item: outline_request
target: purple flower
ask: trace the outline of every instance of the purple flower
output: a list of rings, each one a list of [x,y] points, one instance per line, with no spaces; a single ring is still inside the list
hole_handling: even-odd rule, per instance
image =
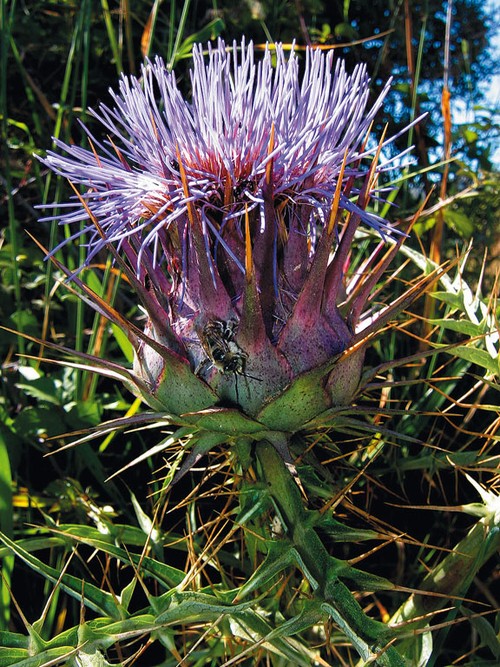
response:
[[[369,109],[369,81],[363,64],[347,75],[342,61],[318,50],[307,49],[303,63],[293,49],[287,58],[282,45],[267,48],[258,63],[254,59],[254,47],[243,42],[228,50],[222,41],[205,56],[201,46],[194,46],[190,101],[184,98],[160,57],[143,65],[141,79],[122,76],[119,93],[111,93],[115,106],[101,105],[93,115],[102,123],[107,139],[100,141],[88,132],[90,150],[55,141],[62,154],[49,151],[43,163],[87,191],[66,205],[60,223],[90,222],[72,235],[88,246],[87,263],[101,250],[111,251],[130,277],[149,316],[144,333],[135,341],[138,388],[150,404],[178,415],[216,405],[231,405],[275,428],[280,419],[266,418],[288,390],[300,415],[290,426],[290,432],[333,404],[349,402],[358,384],[362,365],[362,346],[339,366],[334,359],[361,340],[361,330],[372,331],[387,321],[388,313],[379,319],[371,309],[363,310],[375,285],[398,248],[394,242],[385,259],[377,261],[383,242],[366,265],[366,280],[344,275],[352,240],[360,222],[376,230],[384,238],[403,234],[366,208],[377,192],[378,158],[392,138],[379,145],[370,143],[368,131],[389,89],[389,82]],[[306,382],[302,395],[296,382]]]
[[[341,60],[333,64],[333,54],[306,49],[303,77],[299,76],[299,59],[293,50],[288,59],[281,45],[266,49],[262,61],[255,63],[253,44],[226,50],[222,41],[215,50],[209,47],[207,63],[200,45],[193,50],[192,99],[188,102],[179,91],[174,73],[169,73],[160,57],[143,65],[141,79],[122,76],[119,95],[111,91],[114,108],[101,104],[94,116],[103,124],[108,138],[101,143],[86,130],[92,150],[54,140],[65,156],[50,150],[43,162],[58,174],[87,187],[85,202],[106,236],[102,238],[92,221],[72,238],[87,234],[88,261],[109,242],[117,245],[133,236],[141,250],[148,249],[155,264],[164,260],[169,226],[178,226],[191,202],[200,212],[206,244],[221,246],[238,265],[239,260],[226,238],[226,226],[240,226],[245,209],[257,209],[265,222],[264,190],[266,169],[272,164],[273,199],[292,206],[309,204],[316,223],[323,223],[328,214],[345,154],[346,160],[345,180],[362,175],[360,160],[376,151],[376,146],[367,151],[362,147],[370,126],[390,87],[388,82],[371,109],[367,110],[370,82],[364,65],[359,65],[349,77]],[[356,206],[347,195],[341,194],[340,207],[359,214],[363,221],[383,234],[395,232],[385,221]],[[88,212],[78,200],[66,205],[67,212],[57,218],[62,224],[88,220]],[[300,231],[314,240],[315,234],[306,223]],[[180,171],[181,162],[186,176],[183,184]]]

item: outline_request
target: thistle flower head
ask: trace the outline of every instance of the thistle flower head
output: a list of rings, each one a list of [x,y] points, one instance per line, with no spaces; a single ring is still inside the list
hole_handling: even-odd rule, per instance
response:
[[[334,359],[359,340],[360,323],[372,315],[362,312],[372,287],[393,256],[395,244],[383,260],[377,258],[383,243],[365,268],[370,277],[346,284],[345,273],[351,242],[360,223],[377,231],[383,239],[403,235],[367,209],[370,199],[381,196],[376,187],[380,146],[366,142],[370,126],[388,91],[388,83],[370,108],[368,104],[370,82],[363,64],[347,75],[342,61],[308,48],[302,61],[293,49],[288,56],[281,45],[267,48],[258,63],[251,43],[227,49],[222,41],[205,55],[201,46],[194,46],[190,100],[181,95],[174,73],[169,73],[160,57],[143,65],[141,78],[122,76],[119,93],[112,93],[113,106],[101,105],[93,115],[102,123],[107,139],[99,140],[87,132],[90,150],[56,141],[59,152],[50,151],[43,162],[55,172],[86,188],[85,193],[66,205],[61,223],[88,223],[73,235],[87,245],[87,264],[102,250],[111,250],[133,282],[149,317],[144,332],[136,341],[135,373],[147,401],[179,415],[214,406],[234,406],[269,428],[277,429],[278,412],[292,401],[299,425],[334,404],[349,401],[358,381],[363,356],[360,350],[335,368]]]

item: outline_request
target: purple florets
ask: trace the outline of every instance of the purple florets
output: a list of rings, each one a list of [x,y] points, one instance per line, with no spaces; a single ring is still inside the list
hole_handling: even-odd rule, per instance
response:
[[[221,40],[216,48],[208,48],[208,59],[199,45],[193,49],[192,99],[188,102],[179,91],[174,74],[168,72],[161,57],[144,64],[141,78],[121,76],[119,93],[110,92],[115,106],[100,105],[94,115],[104,127],[108,138],[101,143],[85,128],[92,150],[54,141],[64,155],[50,150],[43,161],[51,170],[88,189],[82,196],[86,207],[78,200],[64,205],[64,213],[53,218],[67,224],[88,220],[90,211],[101,231],[92,220],[71,239],[86,235],[87,263],[109,242],[119,247],[132,242],[139,262],[146,252],[153,265],[163,262],[174,242],[169,227],[177,225],[178,243],[182,243],[186,214],[191,205],[198,211],[209,255],[221,246],[242,271],[244,263],[226,239],[225,227],[240,228],[245,211],[259,209],[263,226],[270,223],[265,211],[266,188],[278,211],[281,205],[310,205],[312,223],[303,224],[303,233],[310,235],[314,247],[314,227],[327,219],[343,159],[347,155],[344,179],[353,179],[365,172],[359,161],[375,151],[361,148],[366,134],[390,87],[388,82],[371,108],[367,110],[370,82],[364,65],[357,66],[351,76],[346,74],[343,60],[333,64],[333,54],[307,48],[303,76],[299,78],[299,59],[293,49],[287,58],[281,45],[267,48],[261,61],[254,62],[254,45],[236,44],[228,51]],[[399,233],[380,218],[356,206],[349,198],[358,192],[351,186],[347,195],[341,194],[340,207],[359,215],[362,221],[383,234]]]

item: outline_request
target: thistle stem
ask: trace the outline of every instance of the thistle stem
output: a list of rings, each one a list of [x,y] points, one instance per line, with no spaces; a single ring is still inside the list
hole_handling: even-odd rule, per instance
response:
[[[260,466],[260,475],[277,507],[288,537],[291,541],[297,553],[298,564],[309,582],[317,598],[323,601],[324,610],[332,617],[356,648],[364,660],[372,662],[376,658],[376,664],[392,667],[403,667],[406,663],[393,646],[386,647],[391,638],[387,627],[382,623],[367,616],[349,589],[339,578],[343,571],[347,574],[351,569],[347,563],[330,555],[313,526],[311,518],[312,514],[305,509],[298,486],[280,455],[272,444],[264,440],[257,443],[256,453]]]

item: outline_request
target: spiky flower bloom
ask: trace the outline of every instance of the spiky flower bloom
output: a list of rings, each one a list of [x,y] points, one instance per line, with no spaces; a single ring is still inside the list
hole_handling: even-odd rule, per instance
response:
[[[134,285],[148,318],[143,332],[127,327],[137,355],[133,371],[128,377],[151,407],[216,433],[222,442],[243,435],[259,439],[263,433],[285,454],[288,437],[330,407],[349,403],[358,385],[363,361],[363,341],[413,296],[413,292],[378,315],[366,308],[372,290],[405,236],[366,209],[371,199],[381,196],[377,190],[378,160],[384,144],[371,146],[366,135],[389,89],[387,84],[371,108],[367,107],[370,83],[364,65],[347,75],[342,61],[333,62],[333,54],[307,49],[300,76],[300,58],[293,50],[287,58],[281,45],[266,49],[262,61],[255,63],[253,44],[226,49],[221,41],[216,49],[209,48],[207,60],[200,46],[193,49],[192,98],[187,102],[160,58],[143,66],[141,79],[123,76],[112,108],[102,104],[94,116],[103,124],[107,137],[102,143],[87,131],[91,150],[55,142],[64,155],[50,151],[44,161],[53,171],[86,188],[58,219],[65,224],[90,220],[84,230],[73,234],[88,246],[88,263],[104,248],[111,251]],[[383,241],[361,270],[347,282],[345,271],[354,234],[361,223],[394,240],[384,258],[378,259]]]

